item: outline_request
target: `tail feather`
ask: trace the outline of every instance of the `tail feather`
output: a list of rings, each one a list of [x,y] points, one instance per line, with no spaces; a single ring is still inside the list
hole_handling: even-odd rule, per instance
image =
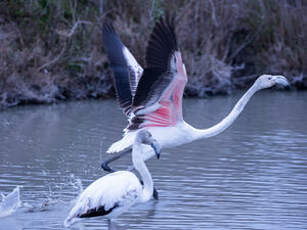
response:
[[[112,144],[109,148],[106,153],[111,154],[115,153],[119,153],[124,152],[131,149],[134,141],[135,136],[135,132],[132,132],[128,133],[120,140]]]
[[[68,216],[64,221],[64,227],[69,227],[77,221],[77,220],[78,219],[73,216]]]
[[[84,208],[84,206],[88,204],[87,203],[85,204],[83,202],[79,202],[79,198],[76,202],[76,203],[73,207],[69,213],[69,214],[65,220],[64,221],[64,226],[67,227],[71,226],[73,224],[79,220],[79,215],[82,211]]]

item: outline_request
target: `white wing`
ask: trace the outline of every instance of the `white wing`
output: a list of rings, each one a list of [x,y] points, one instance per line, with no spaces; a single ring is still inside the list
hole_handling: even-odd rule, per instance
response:
[[[138,63],[134,57],[126,46],[124,46],[123,49],[124,58],[126,59],[127,64],[130,74],[130,83],[131,93],[134,98],[136,90],[139,81],[142,75],[143,71],[143,69]]]
[[[139,181],[137,177],[132,173],[127,171],[120,171],[113,173],[109,174],[95,181],[86,188],[79,197],[76,203],[70,212],[64,223],[65,226],[69,226],[76,221],[75,218],[82,217],[82,215],[85,215],[94,210],[104,210],[105,214],[102,213],[101,215],[107,215],[115,208],[121,208],[126,209],[135,203],[138,199],[142,191],[142,186]]]

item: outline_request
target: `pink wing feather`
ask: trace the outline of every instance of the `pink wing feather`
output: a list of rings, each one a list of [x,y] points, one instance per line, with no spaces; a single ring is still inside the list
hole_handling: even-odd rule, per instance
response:
[[[133,99],[132,108],[132,113],[127,130],[134,130],[146,127],[162,127],[175,126],[178,122],[183,120],[182,115],[182,99],[185,86],[187,82],[187,77],[184,65],[182,61],[181,54],[178,50],[174,26],[174,21],[164,21],[161,19],[159,23],[156,24],[151,35],[147,49],[146,55],[147,67],[144,71],[137,88],[135,96]]]
[[[180,52],[175,52],[177,63],[177,72],[174,77],[170,84],[163,93],[158,101],[159,107],[154,111],[144,115],[144,123],[139,128],[157,126],[162,127],[175,126],[177,122],[183,120],[182,113],[182,101],[184,89],[187,82],[187,76],[185,70],[184,64],[182,62]]]
[[[178,51],[174,54],[177,60],[176,65],[176,71],[171,82],[162,93],[160,97],[157,102],[150,106],[152,108],[156,108],[153,110],[147,107],[139,108],[135,112],[136,115],[140,115],[142,122],[137,128],[152,127],[164,127],[175,126],[179,122],[183,120],[182,111],[182,101],[184,89],[187,82],[187,77],[184,64],[182,62],[181,55]]]

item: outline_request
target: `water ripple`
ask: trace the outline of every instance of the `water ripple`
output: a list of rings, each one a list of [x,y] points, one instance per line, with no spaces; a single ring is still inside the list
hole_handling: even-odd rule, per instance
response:
[[[199,141],[162,152],[160,161],[152,159],[148,163],[155,185],[159,192],[160,200],[136,206],[115,221],[120,229],[275,229],[304,229],[307,225],[307,125],[305,117],[307,105],[306,94],[290,94],[282,99],[294,109],[278,107],[278,94],[264,94],[254,98],[252,102],[232,127],[217,137]],[[119,139],[126,122],[124,117],[114,101],[96,102],[98,101],[72,103],[49,106],[25,107],[0,113],[0,192],[7,194],[18,185],[22,185],[21,194],[22,201],[32,207],[32,211],[21,211],[0,220],[2,226],[8,229],[63,229],[63,222],[74,200],[85,186],[105,174],[99,167],[101,156],[111,143]],[[187,120],[197,127],[207,127],[218,122],[232,106],[237,98],[226,98],[222,97],[212,100],[186,100],[184,109]],[[108,226],[104,218],[88,220],[74,228],[79,229],[103,229]],[[131,158],[125,157],[114,166],[119,169],[124,169],[131,164]],[[204,113],[187,113],[191,111],[198,111],[198,107],[205,109]]]

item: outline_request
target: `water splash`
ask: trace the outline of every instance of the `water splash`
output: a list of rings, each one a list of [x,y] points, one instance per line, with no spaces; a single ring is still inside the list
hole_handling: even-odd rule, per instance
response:
[[[49,199],[46,199],[37,203],[37,204],[23,203],[24,212],[42,212],[49,211],[56,205],[60,203],[60,201],[51,199],[52,198],[47,198]]]
[[[77,177],[73,174],[70,175],[70,180],[69,184],[75,189],[77,190],[78,194],[81,194],[83,191],[84,190],[83,187],[82,183],[80,178]]]
[[[69,185],[70,185],[75,189],[77,190],[78,196],[76,197],[72,200],[70,202],[71,205],[75,203],[80,195],[83,191],[84,190],[81,179],[77,177],[73,174],[71,174],[70,177],[70,181]],[[69,215],[64,221],[64,225],[65,227],[69,227],[70,226],[76,222],[78,222],[79,218],[75,218],[73,217],[69,214]]]
[[[10,215],[15,212],[18,208],[22,206],[22,203],[20,199],[20,188],[18,185],[13,191],[6,196],[2,194],[2,201],[0,204],[0,217],[4,217]]]

